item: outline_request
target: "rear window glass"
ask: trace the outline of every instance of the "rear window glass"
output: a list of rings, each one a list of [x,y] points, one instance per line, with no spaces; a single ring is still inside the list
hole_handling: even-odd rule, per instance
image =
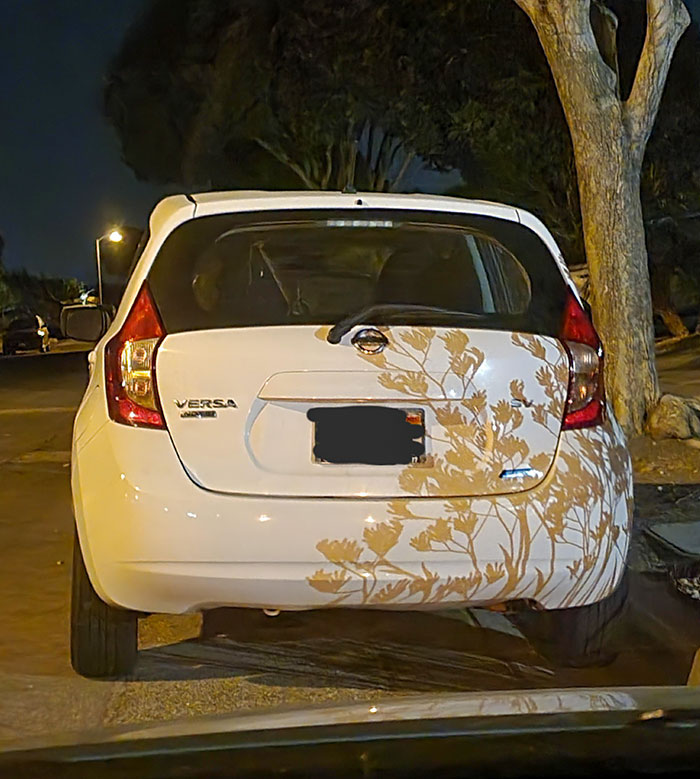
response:
[[[449,311],[465,312],[478,315],[468,326],[496,329],[504,328],[556,334],[564,298],[564,283],[549,251],[535,234],[518,224],[494,218],[392,211],[374,212],[348,212],[317,211],[219,215],[194,219],[178,227],[166,240],[152,266],[148,280],[168,333],[200,329],[279,325],[330,324],[374,304],[434,306],[435,319],[420,318],[421,324],[450,325]],[[390,323],[415,324],[409,312],[398,316],[394,310]],[[382,325],[381,316],[374,315],[366,321]]]

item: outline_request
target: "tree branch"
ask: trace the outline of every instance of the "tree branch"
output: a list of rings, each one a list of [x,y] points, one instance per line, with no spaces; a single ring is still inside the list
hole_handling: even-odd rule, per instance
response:
[[[272,145],[261,138],[257,137],[252,139],[262,148],[272,155],[280,162],[292,170],[297,175],[307,188],[313,190],[318,189],[317,184],[309,178],[307,172],[297,163],[292,160],[286,152],[280,148]]]
[[[378,191],[384,191],[387,181],[391,175],[391,169],[393,168],[397,155],[403,148],[403,144],[401,140],[397,139],[388,159],[382,175],[381,187],[377,187]],[[400,176],[403,176],[404,170],[400,170]],[[394,191],[390,185],[388,190]]]
[[[367,128],[367,155],[368,166],[370,170],[373,168],[374,146],[375,127],[373,122],[368,121],[364,124]]]
[[[309,179],[315,181],[318,189],[324,189],[321,183],[323,175],[321,171],[321,167],[323,160],[320,154],[314,153],[306,160],[306,170]]]
[[[634,81],[629,97],[623,105],[625,123],[636,151],[642,155],[652,129],[658,109],[674,51],[680,37],[690,23],[690,17],[683,0],[646,0],[647,18],[646,36]]]
[[[517,5],[529,16],[530,16],[532,12],[536,10],[537,6],[540,5],[540,0],[514,0]]]
[[[594,31],[591,16],[591,0],[513,0],[526,13],[535,28],[552,73],[572,135],[576,129],[596,115],[602,105],[619,105],[617,75],[615,69],[609,65],[602,53]],[[608,39],[614,32],[614,14],[603,16],[598,8],[594,13]]]
[[[395,192],[398,188],[411,163],[412,163],[416,156],[414,152],[407,152],[401,167],[399,170],[390,187],[390,192]]]
[[[348,160],[346,180],[343,185],[343,189],[355,186],[355,172],[358,153],[358,144],[357,140],[352,140],[350,147],[350,156]]]
[[[393,136],[382,130],[383,134],[379,147],[374,167],[371,187],[373,191],[380,191],[379,186],[386,179],[387,165],[387,155],[393,142]]]
[[[332,154],[332,144],[329,143],[326,147],[325,152],[325,170],[321,182],[321,189],[326,190],[328,186],[332,172],[333,163]]]

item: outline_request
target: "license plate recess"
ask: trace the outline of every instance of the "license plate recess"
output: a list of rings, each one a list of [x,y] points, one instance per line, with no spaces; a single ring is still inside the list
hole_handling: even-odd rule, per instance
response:
[[[312,408],[306,413],[313,426],[313,458],[315,462],[336,464],[401,465],[422,462],[425,457],[425,425],[423,409],[409,408],[398,408],[368,405]]]

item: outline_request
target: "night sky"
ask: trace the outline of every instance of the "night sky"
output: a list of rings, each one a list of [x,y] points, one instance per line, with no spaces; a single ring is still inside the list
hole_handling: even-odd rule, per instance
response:
[[[5,238],[5,264],[51,275],[71,275],[90,283],[95,279],[94,238],[116,222],[144,226],[151,207],[167,190],[138,181],[121,161],[117,140],[100,111],[101,78],[111,57],[117,50],[125,30],[137,16],[147,0],[3,0],[0,21],[0,183],[0,232]],[[700,18],[700,0],[687,0],[696,21]]]
[[[128,167],[121,163],[117,138],[100,113],[100,84],[108,62],[117,50],[126,28],[138,15],[146,0],[2,0],[2,21],[0,25],[1,100],[0,117],[0,231],[5,239],[5,263],[10,267],[25,267],[31,271],[78,277],[90,283],[95,277],[94,239],[113,223],[145,225],[149,210],[166,191],[137,180]]]

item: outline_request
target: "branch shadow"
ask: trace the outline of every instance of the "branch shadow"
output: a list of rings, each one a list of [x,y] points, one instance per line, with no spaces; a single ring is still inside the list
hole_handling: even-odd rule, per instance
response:
[[[217,678],[244,678],[249,683],[272,687],[328,688],[406,692],[454,692],[548,688],[685,684],[700,638],[699,605],[674,591],[665,576],[630,571],[630,592],[627,609],[611,640],[611,664],[584,668],[557,667],[539,653],[539,643],[530,641],[503,616],[478,610],[422,612],[338,609],[283,613],[273,619],[254,609],[218,609],[205,614],[198,637],[141,650],[134,674],[127,681],[176,681]]]
[[[254,609],[218,609],[205,614],[200,637],[140,651],[133,681],[244,677],[252,683],[285,687],[327,687],[419,692],[552,687],[553,670],[522,636],[479,626],[466,610],[435,613],[335,609],[303,612],[290,612],[271,618]]]

